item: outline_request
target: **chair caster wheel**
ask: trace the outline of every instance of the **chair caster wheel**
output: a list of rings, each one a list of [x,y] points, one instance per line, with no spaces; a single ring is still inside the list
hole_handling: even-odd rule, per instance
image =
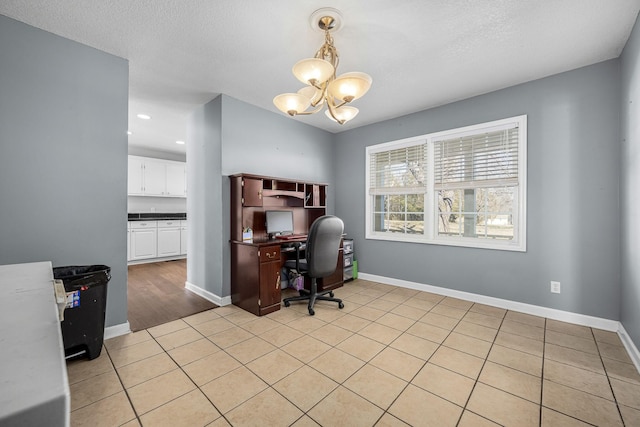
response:
[[[290,306],[290,302],[288,301],[284,301],[284,305],[285,307],[289,307]]]
[[[314,310],[311,308],[309,308],[309,313],[312,317],[315,313]]]
[[[329,295],[332,299],[334,297],[334,293],[331,291],[330,293],[329,291]]]
[[[344,305],[341,301],[338,306],[340,308],[338,309],[343,309],[344,307]]]

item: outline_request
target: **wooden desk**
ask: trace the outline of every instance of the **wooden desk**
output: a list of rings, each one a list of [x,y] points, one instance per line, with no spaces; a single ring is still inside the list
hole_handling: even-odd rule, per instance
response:
[[[307,234],[311,225],[317,218],[326,215],[327,184],[317,183],[247,174],[230,175],[230,195],[231,295],[233,304],[257,315],[263,315],[280,309],[281,269],[288,256],[295,256],[295,251],[284,255],[281,247],[293,241],[269,240],[265,226],[265,210],[285,210],[293,212],[293,234]],[[318,281],[318,289],[331,289],[341,286],[343,282],[343,256],[339,256],[336,272],[330,277]],[[252,228],[253,242],[243,242],[243,229]]]
[[[281,305],[281,272],[285,262],[289,259],[295,259],[295,251],[283,251],[283,246],[295,241],[266,240],[266,241],[248,243],[236,241],[231,241],[231,293],[232,303],[256,315],[261,316],[279,310]],[[328,290],[343,286],[343,257],[341,252],[338,257],[336,269],[332,275],[318,280],[318,290]],[[310,287],[310,281],[305,275],[305,287]]]

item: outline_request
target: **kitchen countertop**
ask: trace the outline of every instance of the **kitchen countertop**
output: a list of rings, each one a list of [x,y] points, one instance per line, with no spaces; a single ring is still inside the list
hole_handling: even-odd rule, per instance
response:
[[[146,221],[169,220],[186,220],[186,213],[128,213],[128,221]]]

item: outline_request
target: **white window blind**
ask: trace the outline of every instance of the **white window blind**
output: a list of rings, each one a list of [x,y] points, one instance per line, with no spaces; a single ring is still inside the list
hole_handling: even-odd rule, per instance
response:
[[[426,184],[427,152],[425,143],[422,141],[413,145],[405,147],[371,154],[370,159],[370,182],[369,195],[391,194],[422,193],[426,191]]]
[[[478,187],[495,187],[518,186],[518,156],[519,128],[512,126],[505,129],[495,130],[441,140],[434,140],[434,186],[436,190]]]

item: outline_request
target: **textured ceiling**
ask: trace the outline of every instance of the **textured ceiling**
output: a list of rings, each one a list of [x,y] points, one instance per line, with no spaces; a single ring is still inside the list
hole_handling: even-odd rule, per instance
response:
[[[191,111],[222,93],[274,112],[273,97],[281,92],[293,92],[302,86],[291,73],[291,66],[300,59],[311,57],[323,42],[323,34],[310,28],[309,16],[320,7],[336,7],[343,15],[343,28],[333,36],[341,57],[338,72],[363,71],[373,76],[373,86],[367,95],[354,103],[361,111],[354,120],[342,126],[330,121],[322,114],[293,118],[331,132],[338,132],[425,109],[617,57],[621,53],[640,9],[640,0],[366,0],[241,0],[28,0],[1,0],[0,14],[129,60],[130,67],[129,112],[130,144],[168,151],[185,151],[174,141],[186,138],[186,119]],[[141,111],[153,116],[152,121],[142,121],[134,116]]]

